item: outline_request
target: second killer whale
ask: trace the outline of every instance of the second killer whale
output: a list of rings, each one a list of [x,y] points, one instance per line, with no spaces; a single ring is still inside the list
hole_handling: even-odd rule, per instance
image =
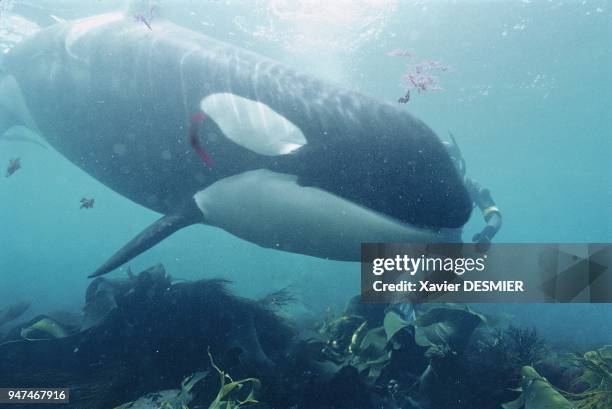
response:
[[[159,19],[151,29],[124,13],[109,13],[51,26],[18,44],[2,60],[3,78],[0,84],[0,105],[6,116],[17,120],[1,126],[24,125],[43,136],[58,151],[89,174],[128,199],[164,215],[130,241],[90,276],[108,273],[185,226],[200,223],[215,226],[261,246],[335,260],[358,261],[361,242],[421,242],[456,241],[473,208],[465,186],[442,142],[428,126],[399,107],[318,79],[277,62]],[[205,118],[196,130],[201,144],[211,159],[212,166],[205,165],[187,142],[193,116],[199,112]]]

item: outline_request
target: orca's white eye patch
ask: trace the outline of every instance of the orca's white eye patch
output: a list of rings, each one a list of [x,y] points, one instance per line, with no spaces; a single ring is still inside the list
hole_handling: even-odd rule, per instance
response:
[[[307,142],[302,132],[298,127],[264,103],[258,102],[229,93],[216,93],[208,96],[201,101],[201,109],[216,122],[226,136],[236,143],[252,151],[263,155],[272,156],[288,154],[305,145]]]

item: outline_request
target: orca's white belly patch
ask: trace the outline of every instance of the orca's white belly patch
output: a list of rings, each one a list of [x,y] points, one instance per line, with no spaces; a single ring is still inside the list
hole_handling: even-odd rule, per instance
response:
[[[258,169],[223,179],[196,194],[194,198],[204,217],[206,223],[219,227],[237,236],[261,246],[336,260],[358,261],[360,257],[360,244],[364,242],[410,242],[429,243],[442,240],[439,233],[416,228],[402,223],[320,189],[297,185],[295,176]]]

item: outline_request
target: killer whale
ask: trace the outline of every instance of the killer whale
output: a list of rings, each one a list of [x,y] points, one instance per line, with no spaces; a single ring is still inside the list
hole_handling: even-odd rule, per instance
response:
[[[110,13],[48,27],[14,47],[2,60],[3,77],[0,87],[0,107],[24,125],[43,136],[55,149],[95,178],[128,199],[164,215],[122,248],[90,276],[106,274],[185,226],[203,222],[262,246],[336,260],[358,260],[360,242],[428,242],[457,240],[459,228],[467,222],[473,205],[455,166],[436,134],[420,120],[392,105],[318,79],[261,56],[205,36],[159,18],[151,29],[123,13]],[[188,145],[190,118],[200,111],[207,117],[197,130],[203,146],[215,163],[208,168]]]

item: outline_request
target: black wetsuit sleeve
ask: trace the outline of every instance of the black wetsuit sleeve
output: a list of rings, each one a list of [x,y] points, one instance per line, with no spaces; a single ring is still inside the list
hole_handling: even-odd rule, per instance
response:
[[[473,242],[486,243],[490,242],[500,229],[502,224],[502,216],[500,211],[492,197],[490,191],[471,179],[466,178],[466,186],[476,206],[481,210],[486,223],[486,225],[481,232],[474,235]]]

